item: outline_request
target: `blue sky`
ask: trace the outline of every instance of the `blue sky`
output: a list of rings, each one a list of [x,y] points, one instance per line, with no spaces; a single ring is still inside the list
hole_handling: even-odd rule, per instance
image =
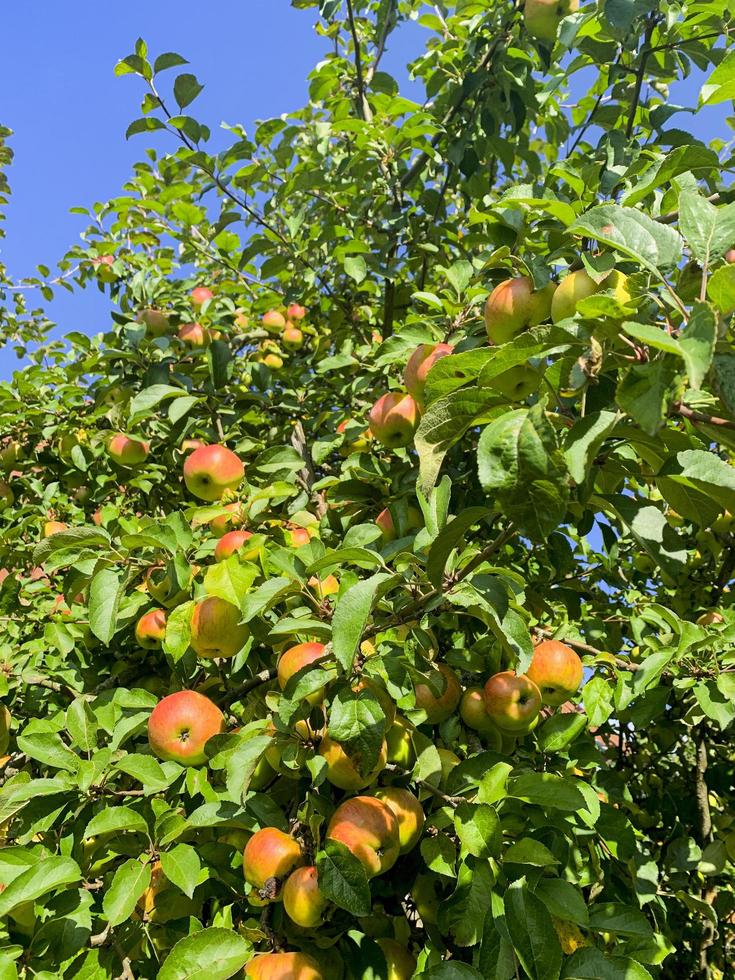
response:
[[[9,3],[2,13],[5,43],[0,61],[0,122],[15,131],[11,144],[16,156],[9,174],[12,195],[7,209],[6,238],[0,241],[3,259],[14,278],[32,274],[38,262],[52,267],[86,225],[83,216],[68,214],[71,207],[105,200],[117,194],[150,137],[124,138],[125,128],[136,115],[142,89],[138,79],[113,75],[114,63],[132,50],[136,37],[145,37],[151,52],[177,51],[190,60],[190,68],[206,86],[196,105],[196,114],[216,131],[221,121],[246,125],[299,107],[306,99],[306,76],[325,51],[327,42],[313,31],[314,10],[295,11],[286,0],[223,0],[208,8],[189,0],[127,0],[121,4],[102,4],[81,0],[67,0],[63,3]],[[61,291],[49,310],[63,334],[72,330],[95,332],[108,326],[108,299],[93,289],[71,295]],[[389,72],[405,77],[403,67],[421,48],[423,30],[411,25],[394,40],[383,64]],[[719,126],[710,112],[696,119],[680,114],[673,123],[709,139],[716,131],[725,136],[724,113],[719,106]],[[700,78],[681,83],[671,100],[694,105]],[[0,351],[0,377],[7,377],[18,363],[12,351]]]

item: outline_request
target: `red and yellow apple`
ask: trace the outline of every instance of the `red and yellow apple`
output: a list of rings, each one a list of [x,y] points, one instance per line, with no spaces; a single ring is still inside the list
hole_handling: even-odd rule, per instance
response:
[[[280,311],[274,310],[270,310],[263,315],[262,320],[262,324],[267,330],[274,331],[282,331],[286,326],[286,319]]]
[[[160,609],[154,609],[141,616],[135,626],[135,638],[140,647],[144,649],[154,649],[159,648],[165,637],[167,617],[165,612]]]
[[[396,392],[388,392],[379,398],[369,412],[369,427],[375,438],[385,446],[391,448],[398,448],[406,446],[411,443],[420,418],[419,406],[412,396]]]
[[[197,655],[203,659],[216,658],[231,658],[239,652],[251,634],[247,625],[240,623],[241,613],[238,607],[218,596],[208,596],[195,604],[191,622],[191,646]]]
[[[215,548],[214,555],[216,561],[221,562],[237,552],[245,561],[252,561],[257,560],[260,548],[256,547],[245,548],[246,542],[253,537],[252,532],[245,530],[234,530],[226,533],[220,538]]]
[[[399,832],[400,853],[405,854],[414,848],[421,838],[425,820],[425,816],[420,802],[416,796],[405,788],[393,786],[382,788],[375,793],[376,798],[386,804],[393,812],[398,824]]]
[[[299,304],[293,303],[288,306],[286,313],[288,320],[295,321],[299,321],[305,318],[307,314],[307,309]]]
[[[385,507],[380,513],[375,520],[376,525],[379,527],[386,542],[394,541],[397,537],[398,533],[393,516],[389,508]],[[408,532],[419,529],[423,526],[423,516],[420,510],[416,507],[408,505],[406,516],[406,525],[403,532]]]
[[[364,773],[359,767],[359,759],[348,754],[344,749],[341,743],[332,738],[327,733],[322,739],[319,746],[319,753],[326,761],[326,778],[333,785],[346,791],[355,792],[366,787],[374,782],[387,763],[387,747],[385,741],[382,743],[377,761],[370,772]]]
[[[148,455],[150,447],[148,442],[118,432],[107,441],[107,453],[118,466],[129,467],[139,465],[145,461]]]
[[[190,299],[192,306],[196,309],[200,309],[204,304],[213,299],[214,295],[213,291],[210,288],[202,286],[197,286],[192,291],[190,295]]]
[[[507,279],[494,288],[486,300],[484,315],[486,330],[491,344],[499,345],[507,342],[526,329],[541,323],[549,317],[555,286],[551,283],[537,291],[529,276]]]
[[[198,322],[189,322],[181,325],[177,333],[177,338],[189,347],[205,347],[210,341],[210,336],[209,331]]]
[[[150,747],[156,756],[165,761],[174,761],[186,766],[200,766],[208,760],[203,749],[208,739],[225,731],[225,719],[219,708],[207,697],[195,691],[175,692],[162,699],[153,709],[148,722],[148,736]]]
[[[259,891],[265,889],[270,893],[261,897],[272,900],[279,896],[282,880],[288,875],[302,862],[303,856],[301,845],[290,835],[274,827],[266,827],[253,834],[245,847],[243,854],[243,870],[246,881]]]
[[[300,348],[303,346],[304,336],[301,330],[297,327],[290,325],[285,328],[282,334],[281,339],[285,347],[295,350]]]
[[[322,972],[317,962],[310,955],[300,952],[278,952],[257,955],[247,963],[244,969],[247,980],[327,980],[326,974]]]
[[[184,481],[189,491],[198,498],[207,501],[218,501],[227,490],[236,490],[244,476],[244,467],[238,456],[226,446],[214,444],[195,449],[184,462]]]
[[[62,532],[68,529],[68,525],[66,523],[54,520],[45,521],[43,533],[44,538],[48,538],[55,534]]]
[[[452,669],[445,664],[438,664],[435,669],[442,674],[444,684],[443,691],[440,695],[435,695],[428,685],[422,682],[415,686],[416,707],[426,712],[426,720],[430,725],[438,724],[449,718],[456,709],[462,696],[462,690],[456,675]]]
[[[489,678],[484,687],[486,709],[491,719],[501,731],[513,733],[529,731],[538,717],[542,704],[541,694],[536,684],[525,675],[518,675],[513,671],[502,671]]]
[[[318,663],[324,659],[326,649],[325,645],[317,642],[305,642],[291,647],[283,653],[278,662],[278,680],[281,690],[285,690],[290,678],[307,667]],[[313,705],[320,703],[324,696],[324,689],[320,688],[307,696],[306,701]]]
[[[395,863],[400,853],[400,834],[397,820],[392,810],[385,803],[372,796],[356,796],[342,803],[336,810],[327,827],[326,838],[338,841],[346,846],[362,864],[367,874],[371,878],[387,872]]]
[[[531,663],[526,673],[527,677],[535,683],[541,693],[543,703],[553,707],[558,707],[576,694],[583,680],[583,667],[581,659],[573,649],[564,643],[554,640],[546,640],[536,645]]]
[[[303,928],[315,928],[322,924],[323,920],[322,915],[327,904],[327,900],[319,888],[317,870],[315,866],[299,867],[291,873],[283,887],[282,898],[284,909],[291,920]]]
[[[404,383],[407,391],[418,403],[422,403],[425,391],[427,375],[437,361],[453,352],[453,346],[445,343],[422,344],[414,350],[407,362],[404,372]]]

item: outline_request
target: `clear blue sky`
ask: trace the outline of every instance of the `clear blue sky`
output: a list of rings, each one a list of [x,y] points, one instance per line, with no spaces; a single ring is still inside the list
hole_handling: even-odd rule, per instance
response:
[[[325,52],[327,42],[313,32],[314,10],[295,11],[286,0],[223,0],[209,7],[189,0],[127,0],[119,4],[73,0],[39,5],[15,0],[2,11],[5,42],[0,63],[0,122],[15,131],[11,144],[16,157],[9,174],[12,194],[7,211],[6,238],[0,241],[3,259],[13,277],[33,274],[38,262],[52,267],[86,225],[82,216],[68,214],[71,207],[106,200],[117,193],[150,140],[147,135],[124,141],[125,128],[136,115],[142,91],[139,79],[113,76],[114,63],[132,51],[136,37],[143,36],[151,52],[176,51],[184,56],[205,88],[196,105],[196,115],[209,123],[215,135],[220,122],[241,122],[250,130],[255,119],[268,118],[300,107],[306,99],[306,75]],[[75,329],[93,333],[108,326],[108,300],[93,288],[73,295],[61,291],[49,310],[63,334]],[[411,24],[394,40],[384,62],[385,69],[405,79],[404,65],[421,49],[423,31]],[[713,118],[680,115],[671,122],[708,139],[716,132],[725,134],[724,113],[719,106],[721,123],[713,127]],[[672,101],[695,105],[700,77],[672,90]],[[12,352],[0,350],[0,377],[8,377],[18,362]]]

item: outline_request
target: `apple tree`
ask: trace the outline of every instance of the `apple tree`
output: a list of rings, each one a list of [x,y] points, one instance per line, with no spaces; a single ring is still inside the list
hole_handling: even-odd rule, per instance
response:
[[[728,977],[735,961],[735,516],[735,196],[731,189],[735,48],[726,0],[570,2],[478,0],[427,5],[414,0],[293,0],[326,43],[302,110],[214,136],[194,107],[202,86],[181,55],[137,45],[115,68],[140,106],[126,133],[148,147],[119,196],[85,210],[86,232],[52,270],[15,283],[0,265],[0,340],[23,364],[0,388],[0,977],[296,980]],[[110,319],[98,335],[55,336],[43,305],[58,289],[103,291]],[[386,71],[385,56],[409,20],[425,39],[406,84]],[[708,143],[689,133],[693,97],[677,105],[682,81],[700,72],[699,104],[721,121]],[[0,194],[6,195],[13,134],[0,128]]]

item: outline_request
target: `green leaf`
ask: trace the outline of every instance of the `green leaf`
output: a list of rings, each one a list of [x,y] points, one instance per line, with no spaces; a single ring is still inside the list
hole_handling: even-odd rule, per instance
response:
[[[202,929],[178,941],[166,958],[158,973],[158,980],[227,980],[238,972],[251,958],[252,944],[232,929],[212,927]]]
[[[293,584],[291,578],[279,577],[274,577],[266,580],[247,596],[241,606],[243,622],[248,623],[257,616],[261,615],[274,604],[284,595],[293,590]]]
[[[204,87],[201,85],[193,74],[185,73],[180,75],[175,79],[174,86],[174,96],[180,109],[183,109],[195,100]]]
[[[61,551],[72,550],[79,554],[87,548],[98,548],[108,546],[110,542],[109,535],[102,529],[83,527],[75,527],[54,534],[40,542],[33,550],[33,564],[42,564],[51,555]],[[75,559],[71,556],[70,563]]]
[[[735,513],[735,469],[713,452],[702,450],[685,450],[670,458],[662,468],[660,474],[674,481],[692,485],[698,490],[715,500],[725,509]]]
[[[66,724],[67,730],[75,745],[84,752],[90,752],[96,749],[98,725],[89,703],[85,698],[76,698],[68,708],[66,714]]]
[[[24,871],[14,878],[0,894],[0,918],[4,918],[20,905],[38,898],[61,887],[78,883],[83,877],[77,863],[70,858],[48,855],[43,860]]]
[[[360,255],[353,255],[345,257],[343,265],[346,274],[355,281],[358,285],[363,282],[367,274],[367,266],[364,258]]]
[[[717,207],[710,202],[694,189],[685,189],[679,196],[679,226],[695,257],[705,266],[709,266],[714,260],[722,257],[735,241],[735,204]]]
[[[116,631],[119,607],[125,591],[125,581],[118,576],[117,570],[103,564],[93,575],[89,589],[89,618],[90,628],[94,634],[104,645],[109,646],[111,640]]]
[[[346,673],[351,670],[362,636],[371,614],[374,603],[379,596],[396,581],[396,576],[381,572],[368,579],[360,581],[339,596],[332,620],[333,640],[333,654]]]
[[[151,883],[151,870],[149,864],[136,859],[130,859],[117,868],[110,884],[103,897],[103,911],[106,919],[113,927],[129,919],[133,912],[137,903]]]
[[[155,60],[153,68],[156,74],[169,68],[187,64],[187,60],[177,53],[171,52],[165,52],[158,56]]]
[[[442,933],[450,935],[458,946],[463,947],[475,946],[482,936],[486,913],[490,903],[493,886],[493,874],[487,859],[480,859],[469,856],[460,864],[456,889],[450,897],[442,902],[439,911],[439,925]]]
[[[242,563],[236,553],[230,557],[209,567],[204,578],[204,589],[207,595],[219,597],[235,606],[240,608],[253,583],[258,576],[259,570],[256,565],[248,563]]]
[[[562,951],[553,924],[551,916],[543,903],[528,888],[524,877],[511,883],[505,893],[504,902],[506,926],[514,949],[523,968],[531,980],[557,980],[560,974],[562,959]]]
[[[432,872],[454,879],[456,874],[457,848],[451,839],[444,834],[438,833],[434,837],[424,837],[420,845],[420,853],[426,865]]]
[[[622,328],[625,333],[640,341],[645,345],[683,358],[683,352],[678,341],[663,328],[648,324],[627,321],[622,324]]]
[[[728,315],[735,311],[735,265],[727,265],[716,270],[709,280],[707,286],[707,296],[722,314]]]
[[[147,834],[148,830],[146,822],[142,815],[126,805],[109,806],[90,819],[82,836],[86,839],[100,835],[129,831],[137,833]]]
[[[220,748],[220,744],[218,739],[216,753],[209,759],[209,768],[215,771],[224,769],[226,773],[226,781],[227,789],[233,801],[240,801],[247,793],[252,776],[266,749],[273,743],[271,735],[256,735],[246,732],[244,733],[233,733],[227,737],[224,747]]]
[[[621,904],[609,902],[601,904],[595,903],[589,907],[589,927],[594,930],[608,932],[612,932],[627,936],[634,936],[646,939],[652,938],[653,930],[644,914],[637,909],[631,908]]]
[[[552,878],[544,877],[539,880],[534,889],[534,894],[543,901],[550,913],[556,918],[573,922],[581,926],[586,926],[589,918],[587,902],[581,891],[570,882],[559,878]]]
[[[717,338],[717,318],[711,307],[704,303],[695,303],[688,321],[680,337],[679,342],[686,365],[690,387],[696,389],[700,388],[711,366]],[[735,277],[733,277],[733,310],[735,310]]]
[[[445,567],[450,554],[460,542],[469,528],[492,514],[492,510],[488,508],[472,507],[464,510],[449,522],[433,541],[427,558],[427,577],[437,587],[441,582]]]
[[[569,493],[566,467],[563,455],[558,447],[554,430],[544,415],[545,404],[541,402],[529,409],[519,409],[507,412],[484,429],[480,438],[477,451],[479,476],[483,489],[493,496],[507,517],[515,522],[523,532],[535,540],[543,540],[560,525],[564,517]]]
[[[700,105],[712,105],[731,100],[735,97],[735,52],[731,51],[722,59],[701,88],[699,101]]]
[[[569,713],[567,714],[556,714],[546,720],[536,733],[537,740],[542,751],[549,753],[560,752],[569,746],[585,729],[587,725],[587,718],[585,714]]]
[[[191,620],[195,604],[192,600],[176,606],[167,616],[165,637],[163,644],[163,649],[171,658],[174,663],[178,662],[186,653],[189,648],[191,639]]]
[[[675,368],[666,358],[639,365],[633,365],[622,377],[617,387],[616,400],[619,407],[631,417],[648,435],[655,435],[663,425],[671,405],[676,397],[679,379]]]
[[[167,879],[179,888],[187,897],[191,898],[198,883],[201,870],[201,863],[195,848],[190,845],[181,843],[175,846],[172,850],[162,852],[160,856],[162,869]]]
[[[415,980],[483,980],[484,976],[478,970],[471,966],[458,962],[444,962],[431,967],[428,970],[416,975]]]
[[[168,787],[172,781],[158,761],[149,756],[139,755],[126,755],[115,763],[115,768],[137,780],[150,792],[157,792]]]
[[[454,824],[456,832],[461,844],[463,854],[469,853],[478,858],[496,856],[500,853],[501,841],[500,821],[494,808],[487,804],[462,803],[454,810]]]
[[[573,780],[550,773],[534,772],[529,771],[522,774],[512,781],[509,790],[509,795],[544,808],[574,811],[586,808],[585,800]]]
[[[75,773],[79,770],[80,760],[78,755],[68,748],[58,733],[44,732],[37,732],[29,734],[18,735],[17,740],[18,749],[30,757],[49,767]]]
[[[569,231],[583,237],[588,237],[611,247],[637,261],[654,273],[673,268],[678,264],[682,255],[682,241],[680,235],[670,226],[657,222],[644,213],[633,208],[609,204],[603,204],[594,207],[580,216]]]
[[[477,379],[483,367],[494,354],[493,349],[483,348],[453,354],[451,358],[443,358],[436,362],[427,376],[425,392],[425,401],[428,406],[437,399]]]
[[[511,844],[503,855],[504,862],[541,867],[551,867],[560,863],[549,849],[540,842],[524,837]]]
[[[583,418],[577,420],[568,432],[565,440],[564,455],[568,470],[573,480],[578,484],[582,484],[587,476],[600,447],[613,430],[618,418],[615,412],[601,411],[596,413],[591,413]]]
[[[662,569],[673,575],[685,560],[687,552],[682,539],[667,522],[661,510],[644,499],[639,499],[621,494],[604,498],[594,498],[601,508],[613,516]]]
[[[624,197],[621,203],[631,207],[647,197],[653,190],[670,182],[673,178],[685,173],[698,171],[703,174],[709,171],[718,171],[719,163],[716,153],[712,150],[698,144],[689,144],[677,147],[665,156],[660,162],[651,167],[643,174],[642,178]],[[634,9],[634,2],[628,3],[629,9]]]
[[[370,888],[364,867],[345,845],[340,842],[327,839],[323,850],[317,857],[317,871],[320,890],[325,897],[339,907],[358,917],[369,915],[371,908]]]
[[[366,775],[373,771],[378,761],[383,744],[386,725],[386,717],[383,709],[375,697],[368,692],[361,692],[355,696],[350,692],[346,694],[340,692],[333,700],[330,708],[328,730],[330,737],[341,743],[360,773]]]
[[[450,448],[462,437],[469,427],[477,422],[491,409],[495,399],[494,393],[475,389],[460,389],[440,398],[431,403],[422,417],[414,438],[414,443],[420,459],[420,487],[426,495],[436,482],[444,457]],[[452,358],[443,358],[446,362]],[[436,364],[437,369],[442,361]]]
[[[131,400],[129,409],[131,418],[131,425],[141,418],[148,416],[154,408],[164,400],[186,396],[188,392],[181,388],[163,384],[157,384],[143,389]]]
[[[627,957],[608,955],[594,948],[584,948],[578,950],[565,962],[562,980],[652,980],[651,974],[639,963]]]

